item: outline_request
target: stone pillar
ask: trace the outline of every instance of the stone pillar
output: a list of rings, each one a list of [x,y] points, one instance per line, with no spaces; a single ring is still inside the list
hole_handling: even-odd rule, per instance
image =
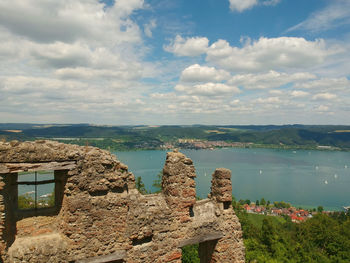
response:
[[[231,172],[229,169],[221,168],[217,168],[214,172],[212,176],[212,179],[211,184],[212,182],[211,191],[211,198],[218,202],[218,203],[222,203],[224,209],[228,209],[231,205],[232,199],[232,189],[231,176]]]
[[[16,229],[16,222],[17,220],[15,216],[15,210],[17,210],[17,205],[18,193],[16,181],[17,181],[17,174],[16,173],[12,174],[1,174],[0,177],[0,241],[0,255],[2,255],[7,248],[13,243],[15,239]]]
[[[167,153],[166,161],[165,165],[163,169],[162,186],[162,191],[165,196],[165,199],[170,209],[171,209],[179,215],[182,222],[188,221],[193,215],[193,206],[196,201],[196,196],[195,183],[194,178],[196,177],[195,170],[192,160],[188,158],[183,154],[176,151]]]
[[[59,213],[61,209],[62,205],[62,201],[63,199],[65,186],[67,179],[67,175],[68,171],[66,170],[56,170],[54,171],[55,187],[54,193],[55,195],[55,204],[56,212]]]

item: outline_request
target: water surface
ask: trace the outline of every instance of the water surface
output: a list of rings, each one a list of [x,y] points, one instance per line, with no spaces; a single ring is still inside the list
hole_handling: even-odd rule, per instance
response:
[[[232,148],[228,149],[204,150],[180,150],[194,161],[197,175],[196,180],[197,184],[196,188],[198,196],[205,198],[210,191],[210,185],[211,175],[216,168],[223,167],[230,169],[232,173],[233,195],[238,199],[249,199],[254,201],[263,197],[267,200],[274,201],[286,201],[298,206],[313,207],[321,205],[330,210],[338,210],[345,206],[350,205],[350,153],[335,151],[319,151],[264,149],[253,149]],[[121,161],[129,166],[129,170],[136,176],[141,176],[147,189],[154,191],[152,184],[163,167],[166,156],[166,151],[146,150],[144,151],[114,152]]]

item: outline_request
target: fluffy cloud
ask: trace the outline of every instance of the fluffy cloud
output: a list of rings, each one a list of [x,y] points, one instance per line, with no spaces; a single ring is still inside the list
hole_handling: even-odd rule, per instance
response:
[[[307,68],[322,63],[331,52],[326,46],[323,40],[308,41],[303,38],[288,37],[270,38],[261,37],[259,40],[245,45],[241,48],[230,46],[228,42],[224,40],[219,40],[211,45],[208,50],[206,60],[228,70],[235,71],[252,71],[271,70],[291,68]]]
[[[329,107],[325,105],[321,105],[317,107],[316,106],[316,111],[324,113],[322,112],[326,112],[329,111]]]
[[[113,6],[105,6],[101,2],[93,0],[61,1],[45,0],[31,0],[25,1],[15,0],[10,3],[0,0],[0,68],[2,73],[0,77],[0,118],[4,121],[12,121],[13,116],[18,121],[60,122],[95,121],[115,123],[114,117],[118,112],[129,113],[120,115],[119,120],[128,123],[133,117],[130,114],[140,111],[143,101],[143,95],[149,87],[140,82],[141,78],[154,75],[155,66],[142,60],[147,49],[142,44],[142,34],[137,23],[130,18],[134,11],[143,7],[144,0],[117,0]],[[150,31],[154,24],[152,20],[149,27]]]
[[[230,8],[232,11],[236,11],[241,12],[247,9],[249,9],[258,4],[258,1],[256,0],[229,0],[230,6]]]
[[[294,90],[289,94],[293,97],[299,97],[297,98],[301,97],[305,97],[309,95],[309,93],[304,91],[298,90]]]
[[[241,12],[245,10],[250,9],[255,6],[259,4],[267,6],[272,6],[277,4],[281,1],[279,0],[270,0],[260,1],[260,2],[257,0],[229,0],[230,5],[230,9],[233,11]]]
[[[263,104],[276,104],[281,102],[280,98],[278,97],[270,97],[266,98],[259,98],[253,101],[256,103]]]
[[[295,87],[298,88],[308,89],[329,90],[346,90],[350,88],[350,82],[347,78],[343,77],[341,78],[323,78],[307,82],[301,83],[296,84]]]
[[[199,64],[195,64],[188,67],[182,71],[181,76],[181,81],[186,82],[220,82],[218,81],[226,80],[230,78],[230,73],[224,70],[218,70],[213,67],[201,66]]]
[[[209,40],[207,38],[203,37],[194,37],[185,39],[183,38],[179,35],[177,35],[174,40],[170,45],[166,46],[164,46],[164,49],[169,52],[173,53],[179,56],[197,56],[203,54],[207,51],[208,47]]]
[[[292,74],[282,73],[274,71],[269,71],[268,73],[258,74],[248,74],[236,75],[231,78],[228,82],[229,84],[238,86],[242,86],[247,89],[257,89],[276,88],[289,83],[294,82],[298,82],[313,79],[317,77],[312,74],[308,73],[296,73]]]
[[[0,1],[0,117],[1,121],[62,122],[93,122],[118,124],[153,123],[246,123],[277,122],[282,120],[285,113],[290,122],[295,121],[307,111],[311,113],[324,113],[326,107],[334,110],[332,103],[337,102],[337,120],[348,121],[350,81],[344,76],[348,76],[348,57],[323,40],[309,41],[303,38],[279,37],[243,41],[242,46],[235,46],[221,39],[210,45],[207,37],[182,37],[178,35],[164,49],[178,56],[187,56],[192,58],[167,58],[154,62],[148,56],[157,45],[150,44],[152,33],[157,25],[155,20],[145,20],[143,10],[140,17],[135,11],[144,8],[144,0],[117,0],[113,6],[105,6],[101,1],[91,0],[62,1],[48,0]],[[256,5],[275,5],[277,0],[255,1]],[[237,7],[249,6],[252,2],[239,3],[235,1]],[[336,65],[338,74],[329,73]],[[172,32],[181,32],[177,26]],[[345,62],[340,65],[339,59]]]
[[[88,39],[92,41],[99,40],[112,41],[113,43],[127,41],[140,41],[138,25],[134,23],[127,17],[135,10],[143,7],[143,0],[135,0],[129,1],[121,0],[117,1],[113,7],[104,10],[104,4],[97,1],[74,1],[64,0],[60,1],[50,0],[27,0],[29,1],[13,0],[10,4],[5,1],[0,1],[0,24],[15,34],[24,36],[34,41],[43,42],[53,42],[57,41],[72,42],[82,39]],[[106,35],[106,31],[112,33]]]
[[[221,96],[225,94],[231,94],[231,95],[239,93],[240,91],[237,87],[224,84],[220,83],[216,83],[208,82],[210,83],[199,84],[191,86],[187,85],[182,85],[180,84],[175,87],[176,92],[177,91],[182,92],[189,94],[193,94],[201,96]]]
[[[321,78],[319,72],[327,70],[328,64],[324,69],[320,67],[328,62],[334,65],[335,57],[344,57],[346,47],[337,43],[327,42],[321,39],[310,41],[303,38],[290,37],[268,38],[263,37],[255,41],[245,38],[241,47],[231,45],[225,40],[219,40],[207,47],[207,40],[200,53],[205,52],[206,65],[195,64],[186,67],[182,72],[178,82],[171,93],[172,98],[163,97],[164,105],[170,105],[172,114],[176,111],[206,114],[218,113],[244,116],[250,112],[254,112],[259,123],[259,116],[263,116],[264,121],[269,120],[274,123],[276,119],[282,120],[284,115],[290,121],[299,122],[306,110],[316,119],[310,118],[306,120],[314,123],[324,121],[319,113],[327,113],[319,110],[320,103],[338,101],[340,105],[347,105],[349,97],[349,81],[346,77],[336,78]],[[189,38],[185,39],[178,37],[179,41],[175,39],[173,43],[181,43],[183,49],[190,40],[199,38]],[[345,106],[340,115],[339,119],[344,119],[346,108]],[[185,51],[181,55],[186,56]],[[247,117],[250,121],[252,116]],[[187,53],[193,55],[192,51]],[[182,107],[180,111],[178,105]],[[174,48],[172,52],[176,53]]]
[[[309,41],[303,38],[291,37],[286,37],[270,38],[262,37],[254,42],[248,37],[242,47],[232,46],[225,40],[220,39],[208,46],[209,40],[204,37],[199,37],[183,38],[178,34],[169,46],[163,46],[166,51],[173,53],[179,56],[197,56],[202,54],[206,54],[206,61],[219,67],[232,72],[255,72],[273,70],[305,69],[315,67],[325,62],[326,58],[345,52],[345,50],[338,45],[327,45],[323,39],[317,39],[313,41]]]
[[[331,93],[325,92],[327,93],[321,93],[317,94],[312,97],[313,100],[333,100],[337,98],[337,95]]]
[[[157,24],[156,25],[156,21],[155,19],[151,19],[149,23],[144,25],[144,32],[146,36],[151,37],[152,37],[152,30],[156,28]]]
[[[62,79],[72,79],[85,80],[83,79],[89,80],[98,78],[102,78],[106,79],[110,78],[114,79],[115,78],[121,80],[136,80],[142,77],[142,69],[135,67],[135,70],[131,71],[127,70],[121,70],[99,69],[95,69],[80,67],[74,68],[64,68],[56,70],[55,73],[56,76]]]

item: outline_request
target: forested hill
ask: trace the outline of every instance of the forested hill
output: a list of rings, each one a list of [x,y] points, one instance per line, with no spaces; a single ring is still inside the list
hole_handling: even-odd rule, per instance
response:
[[[164,147],[165,144],[172,145],[175,147],[189,147],[188,144],[179,143],[179,139],[205,142],[210,141],[216,141],[232,143],[241,143],[245,146],[274,147],[321,148],[334,147],[345,150],[350,150],[350,126],[318,125],[246,125],[208,126],[202,125],[182,126],[178,125],[166,126],[100,126],[85,124],[54,124],[50,125],[36,124],[18,124],[4,123],[0,125],[0,139],[12,140],[15,139],[20,140],[51,139],[63,141],[70,143],[85,144],[93,145],[104,148],[108,148],[120,150],[129,149],[154,149]]]

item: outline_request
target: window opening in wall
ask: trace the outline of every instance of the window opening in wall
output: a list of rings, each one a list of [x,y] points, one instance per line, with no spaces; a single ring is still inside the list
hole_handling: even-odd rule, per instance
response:
[[[18,210],[34,209],[49,208],[55,206],[55,186],[54,171],[37,171],[35,172],[24,172],[18,173],[18,178],[17,182],[18,188]]]
[[[231,204],[231,202],[229,201],[225,201],[224,203],[223,201],[223,206],[225,210],[230,208]]]
[[[151,242],[153,237],[153,235],[149,236],[146,236],[140,239],[136,239],[138,238],[132,240],[133,247],[134,246],[140,245]]]
[[[189,213],[190,217],[194,217],[194,215],[193,206],[190,206],[189,209]]]

